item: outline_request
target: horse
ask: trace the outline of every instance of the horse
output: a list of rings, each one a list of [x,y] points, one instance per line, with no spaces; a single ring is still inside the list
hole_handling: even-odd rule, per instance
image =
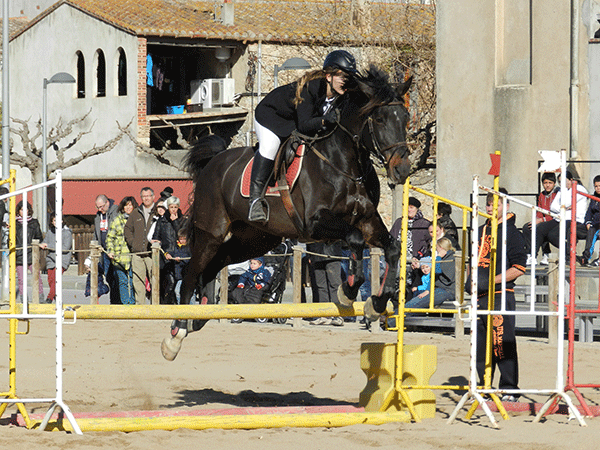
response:
[[[348,279],[337,290],[341,305],[351,305],[364,281],[362,256],[366,243],[384,249],[386,268],[382,285],[377,295],[372,295],[365,305],[365,312],[371,320],[377,320],[396,291],[395,284],[400,247],[390,234],[377,210],[379,182],[370,158],[371,153],[382,161],[392,182],[403,184],[410,173],[409,150],[406,140],[406,129],[409,117],[403,98],[413,79],[392,85],[386,73],[372,65],[364,75],[357,77],[355,88],[343,96],[338,108],[338,119],[332,130],[315,137],[302,136],[305,147],[302,168],[294,185],[289,192],[294,214],[288,212],[281,199],[269,197],[270,220],[264,224],[248,223],[248,200],[240,195],[242,171],[254,154],[253,147],[242,147],[225,150],[225,142],[213,135],[201,141],[186,154],[185,164],[195,183],[193,199],[189,214],[189,243],[192,256],[182,283],[180,304],[189,304],[192,294],[214,278],[223,267],[262,255],[279,245],[283,238],[297,239],[302,242],[344,240],[351,251]],[[206,320],[174,320],[171,329],[171,336],[162,341],[161,350],[166,360],[175,359],[187,334],[202,328]],[[296,139],[289,139],[282,147],[297,146]]]

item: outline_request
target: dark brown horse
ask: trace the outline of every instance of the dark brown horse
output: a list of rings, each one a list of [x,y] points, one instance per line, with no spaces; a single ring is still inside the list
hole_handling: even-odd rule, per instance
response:
[[[348,92],[337,107],[340,113],[338,124],[324,136],[306,139],[307,146],[300,175],[291,192],[291,198],[297,212],[296,221],[291,220],[280,198],[268,197],[271,218],[264,226],[247,222],[248,200],[240,195],[241,173],[253,154],[253,147],[226,149],[215,136],[199,143],[187,156],[187,168],[192,174],[195,184],[194,199],[190,217],[191,221],[190,244],[192,256],[181,290],[181,304],[188,304],[194,292],[213,279],[223,267],[264,254],[278,245],[284,237],[308,241],[328,241],[343,240],[348,244],[351,254],[348,280],[340,288],[338,295],[342,304],[351,304],[364,280],[362,255],[365,243],[384,249],[387,268],[381,291],[364,306],[371,316],[382,313],[395,291],[399,246],[390,235],[377,210],[379,184],[370,159],[372,153],[384,162],[388,176],[394,183],[404,183],[410,171],[409,152],[406,140],[406,127],[409,117],[403,98],[410,85],[411,80],[394,87],[382,71],[372,67],[359,79],[357,89]],[[202,327],[206,321],[176,320],[172,324],[171,336],[163,341],[162,349],[164,358],[171,360],[175,358],[187,333]],[[295,145],[290,141],[285,145]]]

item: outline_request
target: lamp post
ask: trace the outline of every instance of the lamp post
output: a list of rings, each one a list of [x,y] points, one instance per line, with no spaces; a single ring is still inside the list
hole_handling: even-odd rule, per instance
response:
[[[278,87],[278,73],[283,70],[307,70],[311,68],[311,64],[302,58],[295,57],[287,60],[280,66],[276,65],[274,67],[274,88]]]
[[[54,83],[63,84],[76,82],[75,78],[66,72],[58,72],[49,79],[44,78],[43,83],[43,97],[42,136],[43,147],[42,152],[42,182],[46,182],[48,177],[47,168],[47,89],[48,84]],[[47,231],[48,222],[47,211],[47,187],[43,187],[42,192],[42,212],[41,216],[42,222],[42,231]]]

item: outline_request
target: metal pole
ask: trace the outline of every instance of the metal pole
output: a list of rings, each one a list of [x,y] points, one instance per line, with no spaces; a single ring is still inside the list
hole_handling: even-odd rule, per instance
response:
[[[43,145],[42,152],[42,183],[47,182],[47,90],[48,80],[44,77],[43,84],[43,101],[42,124],[42,141]],[[45,185],[42,189],[42,199],[41,226],[43,232],[47,232],[47,188]]]
[[[2,133],[2,179],[7,180],[10,176],[10,134],[9,121],[10,117],[9,100],[9,8],[9,0],[3,0],[3,15],[2,48],[4,49],[2,57]],[[9,260],[9,255],[7,251],[2,251],[2,287],[1,296],[3,303],[8,303],[9,299],[9,274],[8,270]]]
[[[4,50],[2,56],[2,84],[3,82],[2,96],[2,179],[7,180],[10,176],[10,143],[9,132],[10,134],[9,123],[10,114],[9,105],[9,19],[9,0],[3,0],[3,17],[2,46]]]

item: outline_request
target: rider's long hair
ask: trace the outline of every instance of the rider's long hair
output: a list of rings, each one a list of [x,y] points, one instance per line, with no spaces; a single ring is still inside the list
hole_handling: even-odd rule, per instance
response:
[[[297,82],[296,93],[293,103],[296,108],[303,100],[301,94],[303,90],[307,83],[315,79],[324,78],[329,74],[333,75],[340,71],[339,69],[335,68],[329,68],[324,69],[320,69],[305,73]]]

